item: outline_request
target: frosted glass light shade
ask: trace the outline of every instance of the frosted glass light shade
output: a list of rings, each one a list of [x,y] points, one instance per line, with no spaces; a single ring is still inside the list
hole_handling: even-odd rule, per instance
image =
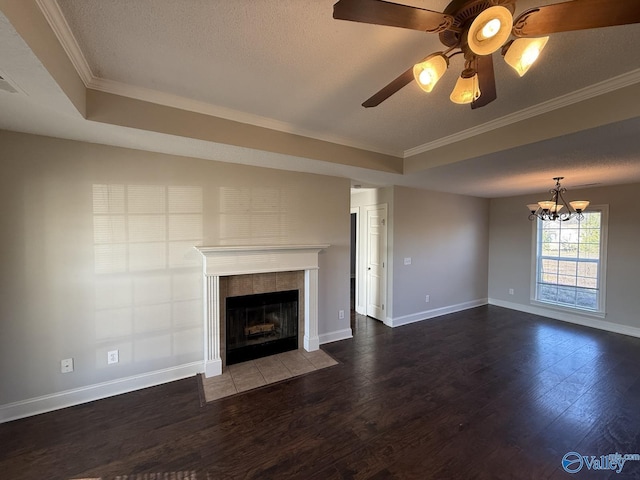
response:
[[[527,204],[527,206],[528,210],[532,213],[536,213],[534,212],[537,211],[537,210],[539,206],[538,204]]]
[[[471,103],[479,98],[481,94],[479,87],[477,74],[473,73],[473,75],[467,77],[465,73],[467,71],[463,71],[461,76],[459,77],[453,90],[450,96],[451,101],[458,104],[466,104]]]
[[[446,71],[448,66],[448,59],[440,53],[436,53],[427,57],[421,62],[413,66],[413,72],[414,78],[422,90],[426,92],[431,92],[436,84]]]
[[[513,68],[522,77],[537,59],[540,53],[546,46],[549,36],[537,38],[519,38],[512,42],[504,55],[505,62]]]
[[[537,203],[539,205],[541,209],[545,210],[550,211],[555,207],[555,202],[551,201],[542,201]]]
[[[513,18],[511,12],[506,8],[502,6],[493,6],[480,13],[473,21],[469,29],[467,36],[468,45],[472,51],[478,55],[488,55],[496,51],[506,42],[510,35],[513,25]]]
[[[585,210],[588,206],[590,202],[588,201],[573,201],[571,202],[570,203],[571,207],[577,212],[581,212]]]

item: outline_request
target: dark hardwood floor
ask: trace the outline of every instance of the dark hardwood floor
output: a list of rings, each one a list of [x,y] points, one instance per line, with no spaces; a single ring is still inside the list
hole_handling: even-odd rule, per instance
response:
[[[491,306],[486,306],[394,329],[362,316],[355,319],[355,338],[322,346],[340,365],[200,407],[196,377],[0,425],[0,478],[38,480],[91,478],[132,480],[177,479],[202,480],[246,478],[355,479],[499,479],[640,478],[640,461],[627,461],[621,473],[583,469],[578,474],[565,473],[560,464],[565,453],[573,451],[597,457],[611,453],[640,453],[640,340]]]

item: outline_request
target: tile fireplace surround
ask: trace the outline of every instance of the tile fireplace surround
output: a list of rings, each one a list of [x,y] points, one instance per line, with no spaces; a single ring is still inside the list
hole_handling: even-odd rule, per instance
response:
[[[318,324],[318,254],[330,245],[317,245],[238,246],[217,246],[195,247],[203,255],[204,293],[204,347],[205,377],[222,375],[221,343],[220,338],[221,325],[220,298],[220,277],[236,275],[293,271],[304,271],[304,334],[303,345],[305,350],[311,352],[319,349]]]

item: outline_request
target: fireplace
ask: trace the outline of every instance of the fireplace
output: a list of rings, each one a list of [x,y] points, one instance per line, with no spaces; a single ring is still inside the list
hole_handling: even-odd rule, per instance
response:
[[[226,298],[226,364],[230,365],[296,349],[298,348],[298,290],[283,291],[239,296]]]
[[[225,284],[236,276],[240,278],[255,274],[292,272],[297,271],[302,275],[302,286],[298,288],[299,293],[298,302],[298,348],[302,347],[309,352],[319,349],[318,325],[318,281],[319,253],[330,245],[318,245],[234,246],[220,246],[196,247],[203,257],[204,291],[205,300],[204,305],[204,371],[206,378],[222,374],[226,345],[226,316],[224,310],[225,301],[221,302],[225,297],[249,294],[245,292],[236,293],[227,292]],[[260,288],[258,292],[254,289],[251,293],[267,293],[267,289]],[[281,290],[291,290],[291,286]],[[268,291],[281,291],[277,288]]]

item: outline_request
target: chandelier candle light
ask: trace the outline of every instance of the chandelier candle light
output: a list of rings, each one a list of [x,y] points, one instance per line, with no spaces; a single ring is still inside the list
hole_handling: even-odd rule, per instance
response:
[[[559,220],[566,221],[575,218],[579,221],[584,218],[583,211],[589,206],[589,201],[577,201],[567,202],[563,196],[566,192],[566,188],[562,187],[560,181],[565,177],[553,177],[557,184],[548,192],[552,194],[551,200],[545,201],[541,201],[536,204],[528,204],[527,207],[530,211],[529,220],[533,220],[538,218],[544,221],[552,221]]]

